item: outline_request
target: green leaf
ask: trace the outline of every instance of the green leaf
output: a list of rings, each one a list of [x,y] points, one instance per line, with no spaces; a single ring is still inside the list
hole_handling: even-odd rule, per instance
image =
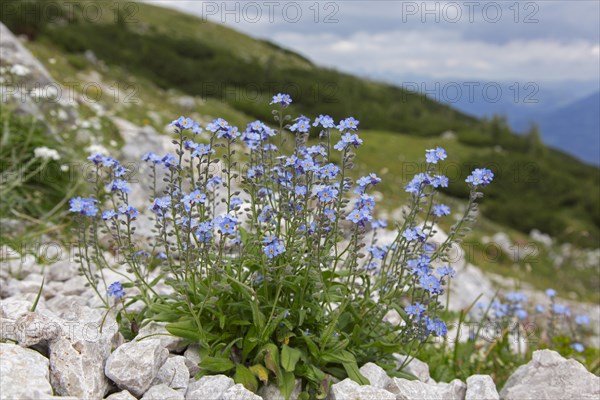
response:
[[[285,400],[289,400],[294,389],[295,383],[295,375],[291,372],[284,372],[279,380],[279,387],[283,396]]]
[[[382,350],[386,352],[391,352],[389,353],[397,352],[401,349],[401,345],[398,343],[394,343],[386,342],[379,340],[376,341],[371,344],[378,349]]]
[[[234,362],[227,358],[219,357],[207,357],[202,359],[199,364],[200,368],[206,369],[212,372],[224,372],[228,371],[232,369],[236,366]]]
[[[45,281],[45,275],[43,275],[43,278],[41,284],[34,302],[30,310],[31,312],[35,312],[37,306],[40,298],[41,296]]]
[[[348,375],[348,377],[356,382],[360,385],[369,385],[370,381],[360,373],[358,366],[356,361],[352,362],[346,362],[342,364]]]
[[[395,377],[405,379],[411,381],[418,380],[418,378],[414,375],[406,372],[400,371],[392,371],[387,373],[392,377]]]
[[[284,344],[282,348],[281,355],[281,364],[284,369],[289,372],[293,372],[297,363],[299,360],[302,354],[300,350],[292,348]]]
[[[308,348],[311,355],[316,358],[320,358],[321,353],[320,352],[317,346],[311,338],[307,335],[303,335],[302,337],[306,343]]]
[[[248,331],[244,339],[242,346],[243,346],[242,351],[242,358],[246,360],[250,354],[257,346],[259,342],[255,335],[256,335],[256,330],[253,325]]]
[[[230,325],[242,326],[246,326],[251,325],[251,322],[246,320],[232,320],[231,322],[230,320]]]
[[[306,310],[304,309],[301,310],[300,309],[298,313],[299,319],[298,325],[301,326],[303,323],[306,316]]]
[[[351,325],[355,326],[359,324],[354,325],[353,322],[354,322],[353,315],[349,312],[346,312],[342,313],[338,321],[338,329],[339,329],[343,331],[345,330],[347,326]]]
[[[258,332],[262,332],[264,330],[266,322],[266,318],[265,316],[259,309],[258,303],[256,299],[252,299],[254,300],[250,300],[250,302],[252,313],[254,325],[256,326]]]
[[[355,358],[353,354],[348,351],[344,350],[335,353],[331,353],[323,354],[322,359],[323,361],[342,364],[349,378],[353,380],[361,385],[367,385],[370,383],[368,379],[363,376],[360,372]]]
[[[341,381],[342,380],[348,377],[348,375],[345,369],[341,366],[337,366],[332,364],[333,365],[328,365],[322,369],[326,372],[326,373],[336,378]]]
[[[238,338],[231,341],[221,352],[221,354],[230,354],[234,345],[237,345],[237,343],[243,341],[243,338],[239,337]],[[226,336],[230,336],[232,335],[228,335]]]
[[[326,380],[326,374],[315,366],[313,365],[309,365],[305,372],[303,376],[307,378],[308,380],[313,382],[317,384],[320,384],[325,378]]]
[[[180,317],[181,316],[176,313],[175,314],[174,311],[162,312],[156,314],[152,316],[152,320],[159,322],[173,322],[177,321]]]
[[[149,306],[150,310],[154,313],[171,312],[173,312],[172,307],[168,305],[164,304],[154,303]]]
[[[348,346],[350,342],[349,339],[343,339],[345,340],[341,340],[332,347],[331,348],[329,351],[333,353],[336,353],[342,351]]]
[[[238,227],[238,231],[240,234],[240,238],[243,244],[246,245],[248,241],[248,233],[242,226]]]
[[[333,352],[328,352],[323,354],[321,358],[324,362],[338,363],[342,364],[345,363],[356,362],[355,357],[349,351],[345,351]]]
[[[234,378],[235,383],[244,385],[245,388],[253,392],[256,392],[258,388],[258,382],[256,378],[252,372],[247,368],[241,364],[237,364],[235,373]]]
[[[272,336],[272,335],[279,326],[284,317],[283,314],[275,318],[271,319],[265,330],[263,331],[262,336],[262,340],[266,340]]]
[[[149,286],[152,287],[153,287],[159,282],[162,280],[164,280],[164,274],[159,274],[154,280],[150,282]]]
[[[200,342],[202,337],[198,327],[194,321],[190,319],[184,321],[174,322],[166,325],[167,331],[173,335],[191,340],[195,342]]]

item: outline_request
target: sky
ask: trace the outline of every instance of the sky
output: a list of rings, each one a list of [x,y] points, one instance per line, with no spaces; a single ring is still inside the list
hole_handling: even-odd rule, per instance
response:
[[[502,1],[388,1],[368,0],[320,1],[194,1],[152,0],[148,2],[187,11],[259,38],[267,39],[298,52],[317,64],[367,77],[407,86],[418,86],[425,90],[435,91],[436,84],[458,83],[463,86],[465,97],[469,89],[463,82],[477,82],[477,91],[490,83],[501,84],[512,98],[523,97],[534,91],[550,106],[571,101],[600,90],[600,0]]]

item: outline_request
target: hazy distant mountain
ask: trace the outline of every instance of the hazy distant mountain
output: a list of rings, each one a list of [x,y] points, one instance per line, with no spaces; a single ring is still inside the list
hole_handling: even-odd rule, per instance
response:
[[[430,98],[449,105],[469,115],[491,118],[494,114],[506,116],[511,128],[520,133],[526,133],[534,122],[540,127],[542,139],[546,144],[568,153],[588,163],[600,166],[600,91],[592,94],[590,88],[597,87],[597,82],[569,81],[556,83],[474,82],[464,82],[457,80],[430,82],[424,77],[406,77],[400,83],[407,89],[425,94]]]
[[[390,80],[383,77],[373,77],[403,86],[407,89],[425,94],[430,98],[449,105],[467,114],[479,117],[490,117],[495,114],[507,116],[510,122],[517,121],[527,122],[528,118],[566,106],[591,94],[598,85],[598,81],[531,82],[522,82],[449,79],[441,80],[423,76],[399,76],[394,80]]]
[[[549,112],[521,119],[512,124],[515,129],[523,131],[533,120],[539,125],[543,141],[550,146],[563,150],[585,161],[600,166],[600,91],[591,95]]]

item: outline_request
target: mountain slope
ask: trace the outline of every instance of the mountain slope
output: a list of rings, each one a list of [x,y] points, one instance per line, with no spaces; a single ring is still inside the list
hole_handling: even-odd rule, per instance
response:
[[[81,53],[89,49],[105,62],[126,68],[134,75],[141,75],[155,82],[162,88],[176,88],[193,95],[223,100],[241,110],[262,119],[271,118],[267,107],[263,106],[274,92],[289,92],[293,97],[301,113],[313,115],[325,111],[337,119],[353,115],[366,127],[398,131],[407,131],[425,136],[436,135],[448,129],[459,131],[473,128],[476,124],[475,119],[421,95],[389,85],[364,80],[332,70],[315,66],[301,56],[265,41],[253,39],[228,28],[179,12],[142,3],[137,4],[135,16],[130,18],[125,14],[113,21],[114,10],[123,9],[131,2],[108,1],[97,4],[103,9],[104,20],[91,21],[84,16],[64,14],[68,24],[43,24],[33,27],[23,25],[23,21],[13,19],[4,21],[13,32],[27,32],[31,37],[49,41],[70,53]]]
[[[489,188],[483,211],[489,218],[527,233],[535,227],[562,239],[596,248],[600,234],[600,211],[598,207],[600,170],[584,165],[573,158],[544,146],[529,138],[514,135],[506,123],[500,120],[478,120],[428,98],[390,85],[369,81],[314,65],[303,57],[264,41],[254,39],[227,28],[176,11],[136,2],[135,23],[124,10],[131,2],[107,1],[95,4],[102,6],[104,19],[91,21],[80,13],[63,13],[61,17],[32,24],[17,13],[5,13],[2,18],[13,31],[25,33],[33,40],[29,46],[68,61],[66,66],[76,75],[90,78],[90,51],[101,61],[92,67],[108,70],[123,85],[132,84],[140,92],[154,99],[152,104],[130,104],[118,112],[127,113],[127,118],[141,125],[160,122],[144,122],[148,110],[172,111],[172,115],[188,112],[187,108],[164,104],[164,94],[174,89],[203,100],[197,111],[203,116],[222,116],[241,126],[257,118],[267,121],[272,119],[268,99],[278,91],[289,92],[294,99],[294,113],[303,113],[310,117],[327,113],[338,119],[352,115],[361,121],[360,128],[432,138],[447,130],[455,131],[464,154],[457,155],[457,165],[449,173],[454,181],[463,181],[474,166],[489,166],[497,175],[497,182]],[[376,146],[383,147],[390,145],[397,154],[406,153],[408,149],[399,147],[382,137]],[[460,199],[466,196],[466,190],[453,189],[447,193]],[[398,189],[410,178],[407,171],[398,177]],[[65,82],[73,78],[59,70],[55,76]],[[149,87],[158,88],[161,93],[150,93]],[[40,7],[47,3],[30,1]],[[395,158],[384,161],[394,165]],[[364,169],[372,167],[367,161]],[[543,201],[545,207],[535,206]]]
[[[600,91],[570,104],[552,111],[527,118],[526,122],[533,121],[538,123],[542,137],[545,143],[553,147],[559,148],[584,160],[595,165],[600,165]],[[525,125],[526,121],[521,121],[521,126]]]

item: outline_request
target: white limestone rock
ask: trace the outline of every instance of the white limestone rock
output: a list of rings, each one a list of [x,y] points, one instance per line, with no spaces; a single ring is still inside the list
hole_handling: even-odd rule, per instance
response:
[[[396,396],[392,393],[386,390],[378,388],[373,386],[367,385],[362,386],[348,378],[338,383],[332,385],[330,392],[330,399],[333,400],[390,400],[395,400]]]
[[[223,400],[262,400],[262,398],[247,389],[241,384],[236,384],[228,389],[224,392],[222,394],[218,399]]]
[[[489,375],[474,375],[467,378],[466,382],[467,386],[465,400],[499,400],[499,395],[493,380]]]
[[[511,375],[500,393],[500,397],[505,400],[540,399],[600,399],[600,377],[596,376],[587,370],[582,364],[575,360],[563,358],[559,353],[551,350],[539,350],[534,352],[530,362],[520,367]]]
[[[105,400],[136,400],[138,399],[129,392],[130,391],[124,390],[123,391],[109,395]]]
[[[24,279],[31,274],[41,274],[43,270],[43,266],[37,264],[36,258],[30,254],[21,254],[11,248],[3,246],[1,250],[0,265],[0,270],[5,278],[10,277],[8,276],[18,279]]]
[[[159,370],[157,375],[152,384],[154,386],[164,384],[173,389],[181,391],[185,393],[187,389],[189,381],[189,371],[186,365],[185,357],[181,356],[173,356],[168,358]]]
[[[426,383],[430,383],[435,382],[430,378],[429,365],[415,358],[412,358],[407,364],[403,366],[402,371],[409,373],[413,375],[422,382]],[[397,361],[396,364],[398,368],[404,364],[409,356],[398,354],[393,354]]]
[[[396,395],[396,400],[408,400],[419,399],[438,400],[442,400],[443,389],[434,385],[430,385],[420,381],[411,381],[400,378],[392,378],[392,381],[387,390]]]
[[[395,394],[397,400],[410,400],[417,399],[440,400],[463,400],[465,396],[466,386],[464,383],[457,379],[449,383],[432,383],[428,384],[417,380],[411,381],[400,378],[392,378],[392,381],[387,390]]]
[[[236,384],[232,379],[223,375],[214,375],[210,376],[204,376],[198,380],[192,379],[189,382],[188,388],[185,395],[185,400],[199,400],[210,396],[216,399],[220,399],[223,393]]]
[[[367,363],[360,368],[360,373],[368,379],[369,379],[370,385],[377,388],[384,389],[388,386],[391,380],[384,369],[373,363]]]
[[[47,398],[53,395],[52,387],[49,381],[49,360],[36,351],[12,344],[0,343],[0,399],[7,400],[33,398]]]
[[[62,315],[67,318],[61,321],[62,328],[58,337],[49,343],[50,373],[51,382],[57,394],[89,399],[101,399],[110,387],[110,383],[105,375],[105,363],[111,353],[112,348],[121,342],[122,338],[118,330],[117,324],[112,314],[105,315],[104,311],[83,306],[74,306],[69,312]]]
[[[142,327],[134,340],[139,341],[154,339],[160,340],[161,344],[170,351],[182,351],[185,345],[185,340],[179,337],[174,336],[166,330],[166,326],[167,324],[163,322],[159,322],[151,321]]]
[[[34,312],[28,312],[20,315],[15,322],[15,333],[17,341],[22,347],[31,347],[40,343],[42,343],[47,350],[50,342],[56,340],[61,334],[62,330],[61,321],[55,318],[50,318],[42,314]]]
[[[160,368],[167,359],[169,352],[158,339],[148,339],[148,340],[128,342],[118,347],[108,358],[106,362],[105,371],[107,377],[117,384],[120,388],[129,390],[133,394],[137,396],[143,395],[150,387],[157,375]]]
[[[42,84],[48,84],[54,82],[54,81],[46,69],[21,43],[5,25],[0,22],[0,56],[6,63],[13,64],[19,64],[28,68],[32,77],[35,78],[35,82]]]
[[[20,298],[11,297],[0,301],[0,339],[7,340],[18,341],[18,336],[22,335],[22,331],[17,331],[16,321],[22,316],[30,312],[34,301],[33,299],[29,300],[28,296],[24,296]],[[42,300],[40,300],[36,309],[36,313],[43,315],[49,318],[55,318],[55,315],[50,311],[46,309]]]
[[[188,347],[183,354],[186,360],[186,365],[188,368],[190,377],[193,377],[200,371],[199,364],[201,360],[199,350],[199,346],[195,344],[188,346]]]
[[[23,295],[21,298],[10,297],[0,301],[0,315],[4,318],[11,320],[16,320],[22,315],[30,312],[34,302],[33,300],[25,299]],[[49,316],[53,316],[53,313],[48,311],[43,302],[41,300],[36,308],[36,313],[43,314]]]
[[[466,395],[467,385],[459,379],[453,379],[449,384],[443,383],[438,383],[437,385],[445,389],[445,393],[443,395],[444,400],[464,400]]]
[[[68,259],[64,259],[50,265],[46,270],[46,279],[50,282],[63,282],[67,281],[72,278],[79,276],[78,272],[79,270],[79,265],[75,262]]]
[[[175,390],[164,384],[159,384],[161,385],[154,386],[147,390],[141,400],[184,400],[184,394],[180,391]]]
[[[72,295],[73,296],[66,296],[61,294],[57,294],[57,295],[50,299],[45,303],[49,310],[58,315],[65,314],[67,313],[75,307],[80,307],[86,305],[87,301],[84,297]],[[50,284],[60,283],[62,282],[50,282]]]
[[[87,291],[86,285],[87,281],[83,276],[76,276],[69,279],[63,283],[62,289],[60,293],[65,296],[74,295],[80,295]]]

